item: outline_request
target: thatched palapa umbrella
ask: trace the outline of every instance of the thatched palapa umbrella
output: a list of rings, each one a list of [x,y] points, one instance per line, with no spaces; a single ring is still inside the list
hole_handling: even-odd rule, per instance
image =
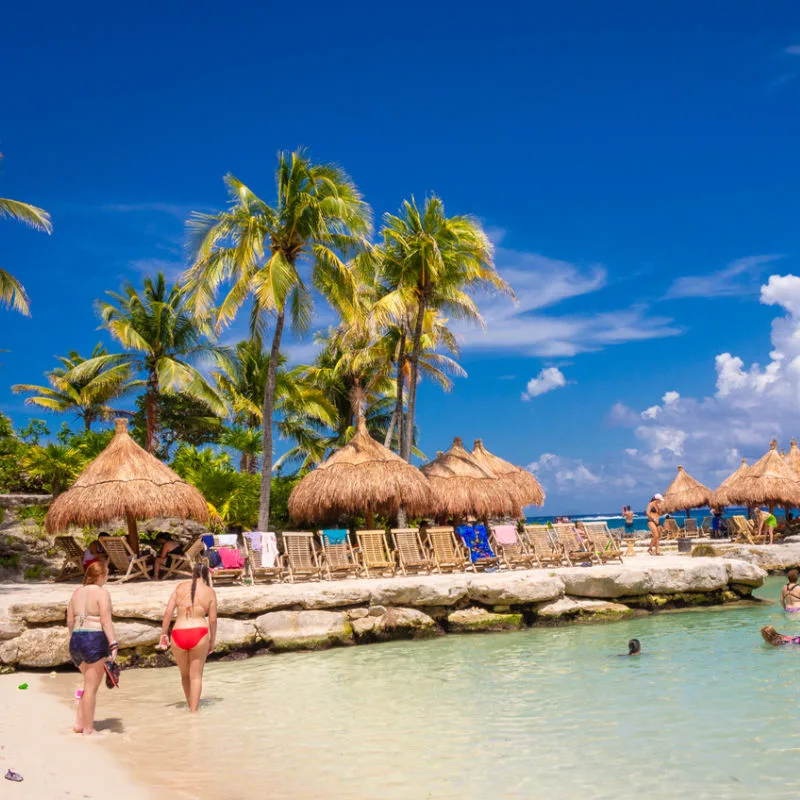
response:
[[[456,436],[450,449],[446,452],[437,454],[437,458],[420,468],[431,484],[436,515],[444,515],[460,518],[472,516],[480,518],[509,514],[521,517],[520,504],[516,495],[509,492],[491,471],[482,466],[466,451],[460,438]]]
[[[800,476],[796,475],[777,450],[777,440],[772,440],[769,451],[753,465],[747,468],[734,480],[729,485],[724,495],[730,504],[741,504],[749,506],[766,505],[773,507],[777,505],[800,506]]]
[[[712,506],[722,508],[734,504],[728,499],[727,492],[731,485],[749,469],[746,458],[742,458],[740,466],[730,475],[723,481],[714,493],[712,499]]]
[[[785,455],[785,460],[788,465],[796,475],[800,476],[800,449],[795,438],[791,440],[789,452]]]
[[[544,505],[545,494],[540,484],[533,474],[493,454],[486,449],[481,439],[475,439],[471,456],[480,466],[494,474],[511,495],[516,495],[520,506],[533,505]]]
[[[208,507],[201,493],[163,463],[136,444],[127,432],[127,420],[115,419],[116,432],[110,443],[83,471],[69,490],[58,496],[51,506],[46,518],[46,527],[49,533],[61,532],[73,524],[98,526],[123,517],[127,523],[129,543],[134,552],[138,552],[138,535],[136,520],[157,517],[173,517],[206,523],[209,518]]]
[[[372,527],[372,514],[376,512],[395,517],[402,505],[413,516],[430,513],[432,498],[430,485],[422,473],[369,435],[364,418],[360,413],[357,418],[356,433],[349,442],[301,480],[291,493],[288,505],[289,512],[296,521],[313,521],[334,519],[340,516],[366,513],[368,526]]]
[[[664,500],[662,504],[663,513],[672,513],[685,510],[687,517],[690,517],[690,509],[708,506],[711,502],[713,494],[711,490],[689,475],[681,464],[678,466],[677,476],[669,487],[664,493]]]

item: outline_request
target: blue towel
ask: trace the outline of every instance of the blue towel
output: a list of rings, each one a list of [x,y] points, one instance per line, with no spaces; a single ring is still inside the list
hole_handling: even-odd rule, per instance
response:
[[[209,534],[210,535],[203,535],[202,538],[203,543],[206,549],[214,548],[215,544],[214,536]]]
[[[348,529],[327,529],[321,531],[327,543],[331,545],[336,545],[343,544],[348,534]]]
[[[480,560],[489,558],[492,559],[496,558],[490,546],[486,529],[483,525],[470,526],[468,525],[461,525],[456,530],[469,551],[471,562],[474,563]]]

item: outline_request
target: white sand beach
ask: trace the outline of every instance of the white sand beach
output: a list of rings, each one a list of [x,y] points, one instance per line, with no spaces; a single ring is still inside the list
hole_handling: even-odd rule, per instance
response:
[[[9,768],[23,776],[23,783],[13,783],[2,779],[0,797],[21,800],[92,800],[113,797],[117,800],[151,800],[159,795],[135,783],[133,776],[118,763],[110,745],[115,722],[106,718],[99,703],[98,728],[102,733],[89,738],[74,734],[71,728],[74,717],[70,704],[59,699],[55,692],[49,690],[47,684],[54,679],[47,675],[19,673],[0,676],[0,772],[3,776]],[[17,688],[24,683],[28,684],[26,691]],[[63,675],[59,681],[63,687]]]

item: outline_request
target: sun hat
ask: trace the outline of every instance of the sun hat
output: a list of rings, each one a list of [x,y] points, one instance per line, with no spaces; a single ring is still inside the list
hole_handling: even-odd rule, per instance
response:
[[[664,499],[663,495],[659,493],[657,493],[654,495],[654,499],[659,501],[663,501]]]

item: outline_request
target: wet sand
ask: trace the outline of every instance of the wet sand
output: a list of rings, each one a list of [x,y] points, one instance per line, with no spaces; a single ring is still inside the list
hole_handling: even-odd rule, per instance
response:
[[[21,800],[105,800],[110,796],[118,800],[159,800],[162,796],[137,783],[134,776],[120,762],[112,743],[121,722],[105,712],[102,694],[98,706],[98,728],[100,735],[84,737],[72,733],[75,706],[62,694],[67,691],[73,696],[75,687],[80,685],[79,676],[16,673],[0,677],[0,797]],[[25,778],[20,784],[1,779],[9,768]],[[19,690],[18,685],[28,683],[28,690]]]

